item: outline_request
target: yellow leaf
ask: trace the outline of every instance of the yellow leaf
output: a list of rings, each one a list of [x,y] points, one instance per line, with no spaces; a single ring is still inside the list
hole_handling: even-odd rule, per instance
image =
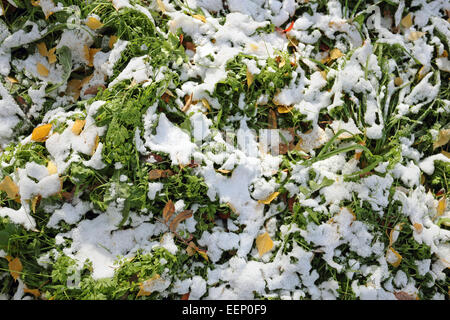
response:
[[[406,28],[410,28],[412,25],[412,18],[411,13],[407,13],[409,14],[403,18],[402,17],[401,24],[402,26]]]
[[[337,48],[335,48],[330,51],[330,58],[331,60],[335,60],[343,56],[344,54]]]
[[[23,268],[22,264],[19,258],[17,257],[13,259],[9,256],[4,257],[9,260],[8,267],[11,275],[16,281],[20,276],[21,271],[22,273]]]
[[[10,82],[14,84],[14,83],[18,83],[18,80],[12,77],[8,77],[10,76],[6,77],[6,79]]]
[[[218,169],[215,171],[225,174],[227,174],[231,172],[230,170],[222,169]]]
[[[399,266],[402,260],[402,256],[394,249],[391,247],[389,247],[388,251],[387,249],[386,258],[387,262],[391,264],[392,266],[397,267]]]
[[[204,23],[206,22],[206,18],[204,16],[200,15],[193,15],[192,17],[203,22]]]
[[[256,239],[256,246],[258,250],[260,257],[262,256],[273,248],[273,244],[274,245],[272,240],[267,232],[263,233],[265,234],[259,235]]]
[[[140,289],[137,295],[137,297],[142,296],[149,296],[152,292],[152,287],[154,286],[155,282],[159,280],[161,275],[157,274],[156,275],[140,284]]]
[[[49,174],[52,175],[58,173],[56,164],[54,162],[50,161],[49,161],[47,165],[47,169]]]
[[[440,216],[444,214],[447,204],[447,200],[445,196],[444,196],[439,200],[437,208],[437,216]]]
[[[116,42],[117,42],[118,38],[117,36],[113,35],[112,35],[109,40],[109,41],[108,45],[111,50]]]
[[[32,6],[36,6],[34,7],[40,6],[40,0],[31,0],[31,1]]]
[[[55,55],[56,49],[56,47],[53,48],[48,51],[48,55],[47,56],[49,64],[52,64],[56,62],[57,60],[56,53]]]
[[[282,114],[287,113],[288,113],[295,107],[291,106],[287,106],[280,105],[277,109],[278,113]]]
[[[37,71],[41,76],[46,77],[48,76],[49,72],[49,70],[42,64],[38,62],[37,65]]]
[[[424,35],[425,35],[425,32],[415,31],[412,32],[411,31],[408,37],[409,40],[414,41],[418,40],[418,39]]]
[[[97,18],[93,17],[89,17],[86,22],[86,24],[90,29],[95,30],[99,28],[103,27],[104,24],[100,22]]]
[[[440,130],[439,133],[438,140],[433,143],[433,149],[435,149],[442,146],[447,144],[450,140],[450,129],[442,129],[444,130]]]
[[[254,76],[253,75],[248,69],[248,67],[246,73],[247,82],[247,86],[250,87],[254,80]]]
[[[450,153],[445,151],[442,151],[440,152],[448,158],[450,158]]]
[[[99,137],[97,134],[96,136],[92,152],[91,154],[94,155],[94,154],[98,147],[99,143]]]
[[[13,200],[19,198],[19,188],[8,175],[2,181],[0,184],[0,191],[3,191],[7,193],[8,198]]]
[[[93,66],[94,58],[97,52],[98,52],[102,49],[94,48],[90,48],[89,51],[89,53],[88,66],[92,67]]]
[[[212,111],[209,103],[207,99],[203,98],[202,100],[201,98],[201,101],[203,105],[203,107],[204,105],[206,109],[207,108],[210,113]]]
[[[207,253],[205,251],[198,248],[193,241],[191,241],[188,243],[188,247],[186,249],[189,256],[191,256],[195,254],[195,252],[199,253],[206,261],[210,261],[209,260]]]
[[[157,0],[157,4],[159,9],[160,9],[160,11],[164,13],[165,11],[166,13],[166,9],[162,1],[163,0]]]
[[[72,127],[72,131],[75,135],[79,135],[83,129],[85,125],[86,121],[86,120],[77,119]]]
[[[227,204],[229,208],[233,211],[233,213],[237,214],[237,211],[233,204],[232,204],[228,202],[225,204]]]
[[[35,195],[31,201],[31,208],[33,213],[37,212],[36,211],[36,207],[38,203],[41,198],[41,196],[39,195],[36,196]]]
[[[36,127],[34,130],[33,129],[31,140],[38,142],[42,142],[46,140],[48,135],[49,134],[52,127],[52,124],[47,124]]]
[[[327,71],[321,71],[320,73],[324,80],[327,80]]]
[[[273,193],[265,199],[263,200],[258,200],[258,203],[269,204],[279,195],[279,192],[275,192]]]
[[[24,293],[28,293],[33,295],[36,299],[37,298],[40,296],[40,291],[37,289],[30,289],[25,287],[23,290]]]
[[[48,55],[48,52],[45,42],[41,42],[37,44],[36,45],[40,54],[45,57]]]

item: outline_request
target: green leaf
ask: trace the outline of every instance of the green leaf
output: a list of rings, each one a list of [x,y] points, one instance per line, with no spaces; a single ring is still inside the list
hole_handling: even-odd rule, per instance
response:
[[[70,76],[72,69],[72,55],[70,50],[67,46],[63,46],[56,51],[58,58],[59,63],[62,65],[63,69],[63,74],[61,82],[58,83],[48,88],[47,87],[46,93],[50,93],[58,88],[62,85],[66,83]]]

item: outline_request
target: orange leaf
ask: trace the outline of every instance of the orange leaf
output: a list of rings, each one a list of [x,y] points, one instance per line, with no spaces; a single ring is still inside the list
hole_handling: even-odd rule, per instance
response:
[[[93,17],[89,17],[86,22],[86,24],[90,29],[95,30],[100,28],[104,26],[104,24],[100,22],[97,18]]]
[[[288,27],[289,28],[287,28],[281,31],[284,33],[288,33],[287,32],[291,31],[294,25],[295,21],[292,21]]]
[[[23,268],[22,264],[19,258],[17,257],[13,259],[11,257],[7,256],[8,262],[9,260],[8,267],[11,275],[16,281],[20,276],[21,271],[22,273]]]
[[[19,197],[19,188],[8,175],[2,181],[0,184],[0,191],[2,191],[6,192],[9,199],[18,199]]]
[[[89,48],[89,53],[88,66],[92,67],[93,66],[94,58],[97,52],[98,52],[102,49],[96,48]]]
[[[187,293],[182,295],[181,300],[189,300],[190,292]]]
[[[272,240],[267,232],[263,233],[265,234],[259,235],[256,239],[256,246],[258,250],[260,257],[262,256],[273,248],[273,244],[274,245]]]
[[[258,203],[266,204],[270,204],[280,193],[281,192],[274,192],[265,199],[263,200],[258,200]]]
[[[394,82],[395,86],[399,86],[403,84],[403,82],[402,78],[398,77],[397,76],[394,80]]]
[[[417,233],[421,233],[423,229],[423,225],[419,223],[414,223],[413,226]]]
[[[394,249],[391,247],[389,247],[388,251],[387,249],[386,258],[387,262],[391,264],[392,266],[397,267],[399,266],[402,260],[402,256]]]
[[[79,135],[83,129],[86,122],[86,120],[77,119],[72,127],[72,131],[75,135]]]
[[[36,127],[34,130],[33,129],[31,140],[38,142],[42,142],[46,140],[48,135],[49,134],[52,127],[52,124],[47,124]]]
[[[197,247],[193,241],[191,241],[188,243],[188,247],[186,249],[189,256],[195,255],[194,254],[195,252],[199,253],[206,261],[209,261],[208,255],[207,255],[206,251],[201,249]]]
[[[158,179],[162,177],[163,173],[164,170],[158,169],[154,169],[149,172],[149,180],[153,180]]]
[[[142,296],[149,296],[152,292],[152,288],[155,282],[159,280],[161,275],[157,274],[156,275],[140,284],[140,289],[137,295],[137,297]]]
[[[166,204],[163,210],[163,218],[165,223],[167,223],[172,215],[175,211],[175,208],[173,203],[172,200],[169,200]]]
[[[193,216],[193,211],[191,210],[184,210],[175,217],[171,223],[169,227],[170,231],[175,232],[177,228],[179,223]]]
[[[344,54],[339,50],[341,49],[335,48],[330,51],[330,58],[331,60],[335,60],[343,56]]]
[[[80,95],[81,89],[81,85],[82,81],[78,79],[73,79],[69,81],[68,80],[67,86],[66,93],[74,98],[74,101],[77,101]]]
[[[37,71],[41,76],[46,77],[48,76],[49,72],[49,70],[42,64],[38,62],[37,65]]]
[[[32,289],[24,288],[23,291],[24,293],[28,293],[32,294],[35,298],[38,298],[40,295],[41,294],[39,290],[37,289]]]
[[[113,35],[109,38],[109,40],[108,45],[111,50],[116,42],[117,42],[118,38],[117,36]]]

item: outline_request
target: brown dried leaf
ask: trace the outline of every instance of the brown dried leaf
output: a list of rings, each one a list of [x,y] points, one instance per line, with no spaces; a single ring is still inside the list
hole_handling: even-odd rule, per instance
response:
[[[158,169],[154,169],[149,172],[149,180],[155,180],[161,178],[164,170]]]
[[[118,38],[117,36],[113,35],[109,38],[109,40],[108,45],[111,50],[116,42],[117,42]]]
[[[175,209],[174,204],[172,200],[169,200],[166,204],[163,210],[163,218],[165,223],[167,223],[175,211]]]
[[[417,300],[417,297],[413,295],[411,295],[405,292],[401,291],[396,291],[398,292],[394,292],[394,294],[397,300]]]
[[[182,112],[186,112],[190,107],[192,103],[193,93],[192,93],[188,96],[187,96],[184,107],[181,110]]]
[[[268,113],[268,121],[269,129],[277,129],[277,117],[275,111],[271,108]]]
[[[30,289],[25,287],[23,290],[24,293],[28,293],[33,295],[36,298],[38,298],[41,294],[39,290],[37,289]]]
[[[193,216],[193,211],[191,210],[184,210],[175,217],[171,223],[169,227],[170,231],[175,232],[177,228],[179,223]]]

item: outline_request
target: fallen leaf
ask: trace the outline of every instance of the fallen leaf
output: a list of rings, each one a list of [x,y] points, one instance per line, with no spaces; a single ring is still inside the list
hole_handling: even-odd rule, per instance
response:
[[[8,260],[8,267],[11,275],[16,281],[20,276],[21,271],[22,273],[23,268],[22,264],[19,258],[17,257],[13,259],[12,257],[8,256],[4,257]]]
[[[437,141],[436,140],[433,144],[433,150],[439,147],[446,145],[450,140],[450,129],[443,129],[439,131],[439,135]]]
[[[330,60],[335,60],[343,56],[344,55],[341,51],[340,49],[336,48],[335,48],[330,51]]]
[[[448,158],[450,158],[450,153],[445,151],[441,151],[442,154]]]
[[[6,176],[0,183],[0,191],[2,191],[6,192],[9,199],[14,200],[19,198],[19,188],[17,184],[13,182],[13,180],[8,176]]]
[[[166,11],[166,9],[162,1],[163,0],[156,0],[158,7],[159,8],[161,12],[165,13]]]
[[[391,264],[392,266],[397,267],[399,266],[402,260],[402,256],[394,249],[391,247],[389,247],[388,251],[387,249],[386,258],[387,262]]]
[[[183,294],[181,298],[181,300],[189,300],[190,292]]]
[[[218,169],[215,171],[225,174],[227,174],[231,172],[230,170],[222,169]]]
[[[418,40],[418,39],[424,35],[425,35],[425,32],[415,31],[413,31],[409,33],[408,38],[409,40],[414,41]]]
[[[249,70],[248,67],[246,73],[247,86],[250,87],[254,80],[254,76],[253,75]]]
[[[163,210],[163,218],[165,223],[167,223],[175,211],[175,208],[172,200],[169,200],[166,204]]]
[[[79,135],[83,129],[85,125],[86,121],[87,120],[77,119],[76,118],[74,125],[73,125],[71,130],[75,135]]]
[[[260,257],[261,257],[266,253],[272,249],[274,244],[272,240],[267,232],[266,232],[263,234],[259,235],[256,239],[256,246]]]
[[[89,48],[89,55],[88,66],[93,67],[94,58],[97,53],[98,52],[102,50],[99,48]]]
[[[113,35],[109,38],[109,40],[108,45],[111,50],[116,42],[117,42],[118,38],[117,36]]]
[[[188,247],[186,249],[189,256],[191,256],[195,254],[195,252],[199,253],[206,261],[210,261],[209,260],[207,253],[203,250],[197,247],[193,241],[191,241],[188,243]]]
[[[32,6],[36,6],[34,7],[40,6],[40,0],[31,0],[31,1]]]
[[[39,195],[36,196],[35,195],[31,201],[31,207],[33,214],[34,212],[35,214],[37,205],[41,199],[41,196]]]
[[[97,18],[93,17],[89,17],[86,22],[86,24],[90,29],[95,30],[100,28],[104,26],[104,24],[100,22]]]
[[[406,28],[410,28],[412,25],[412,17],[411,13],[408,13],[408,15],[401,19],[401,25]]]
[[[268,114],[268,125],[269,129],[277,129],[277,117],[275,111],[271,108],[270,107]]]
[[[195,54],[196,50],[196,47],[194,43],[189,41],[185,41],[187,42],[184,42],[184,47],[188,50],[190,50],[194,52]]]
[[[439,200],[437,208],[437,216],[440,216],[444,214],[447,204],[447,200],[445,196],[444,196]]]
[[[94,142],[94,145],[92,150],[91,155],[94,155],[98,147],[99,143],[99,139],[100,139],[98,135],[97,134]]]
[[[25,287],[23,290],[24,293],[28,293],[33,295],[36,298],[38,298],[41,294],[39,290],[37,289],[30,289]]]
[[[44,42],[39,42],[41,43],[37,43],[36,46],[37,47],[39,52],[43,57],[47,57],[48,55],[48,51],[46,45],[46,43]]]
[[[206,18],[202,15],[193,15],[192,17],[203,22],[204,23],[206,23]]]
[[[38,62],[37,65],[37,71],[41,76],[46,77],[49,75],[49,70],[42,64]]]
[[[6,78],[9,82],[13,84],[18,83],[18,80],[12,77],[8,77],[10,76],[6,77]]]
[[[67,85],[66,94],[72,96],[75,102],[76,101],[77,101],[80,95],[81,91],[81,85],[82,81],[78,79],[73,79],[69,81],[68,81]]]
[[[103,88],[104,91],[106,88],[106,86],[102,84],[98,84],[98,85],[87,88],[84,92],[85,95],[96,95],[98,93],[99,89],[99,88]]]
[[[416,231],[416,232],[420,234],[421,233],[423,229],[423,225],[419,223],[414,223],[413,226]]]
[[[186,112],[190,107],[192,102],[193,94],[192,92],[188,97],[187,95],[187,99],[186,99],[184,107],[180,110],[183,112]]]
[[[404,223],[400,223],[396,225],[395,226],[395,227],[391,229],[389,236],[389,246],[391,246],[395,243],[402,228],[403,224]]]
[[[274,192],[265,199],[263,200],[258,200],[258,203],[266,204],[270,204],[279,194],[281,192]]]
[[[204,107],[210,112],[212,111],[212,110],[209,103],[207,99],[203,98],[202,100],[201,98],[201,101]]]
[[[285,106],[281,105],[277,107],[278,114],[279,113],[281,114],[288,113],[295,107],[293,106]]]
[[[49,64],[52,64],[56,62],[57,60],[56,53],[55,55],[56,50],[56,47],[53,48],[48,51],[48,52],[47,56]]]
[[[160,275],[158,274],[156,274],[156,275],[140,284],[140,289],[137,295],[137,297],[142,296],[149,296],[152,292],[152,288],[154,285],[154,283],[160,279]]]
[[[54,162],[50,161],[49,161],[47,165],[47,170],[50,175],[58,173],[56,164]]]
[[[402,291],[396,291],[398,292],[394,292],[394,296],[395,296],[397,300],[416,300],[419,298],[415,296]]]
[[[191,210],[184,210],[175,217],[171,223],[169,227],[170,231],[175,232],[177,228],[179,223],[193,216],[193,211]]]
[[[158,179],[162,177],[163,170],[159,169],[154,169],[149,172],[149,180],[154,180]]]
[[[38,142],[42,142],[46,140],[49,133],[50,133],[52,126],[52,124],[47,124],[36,127],[34,130],[33,129],[31,140]]]
[[[285,29],[281,31],[284,33],[286,33],[292,30],[294,25],[295,21],[292,21],[288,27]]]

